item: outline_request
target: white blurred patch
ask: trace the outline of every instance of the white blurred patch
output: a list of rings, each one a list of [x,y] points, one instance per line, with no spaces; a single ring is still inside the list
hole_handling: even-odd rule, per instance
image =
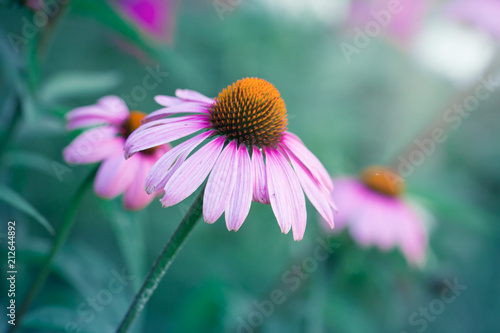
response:
[[[271,0],[273,1],[265,0],[260,1],[273,12],[280,15],[286,15],[295,19],[302,20],[308,18],[312,18],[328,25],[331,24],[343,21],[348,12],[349,6],[349,0]]]
[[[495,53],[495,48],[493,40],[485,34],[479,31],[456,22],[437,20],[426,25],[417,37],[414,47],[414,53],[418,60],[426,66],[435,71],[449,78],[459,85],[468,85],[477,80],[477,79],[490,63]]]

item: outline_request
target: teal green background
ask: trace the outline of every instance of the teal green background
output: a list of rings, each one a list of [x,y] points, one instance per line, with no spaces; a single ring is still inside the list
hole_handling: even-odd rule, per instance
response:
[[[0,100],[2,140],[0,175],[2,183],[17,192],[57,230],[75,192],[93,166],[69,166],[63,161],[61,151],[78,133],[65,131],[64,114],[74,107],[91,104],[106,94],[129,94],[146,77],[148,65],[170,74],[134,108],[149,113],[159,108],[152,98],[159,94],[173,95],[176,88],[194,89],[210,97],[241,77],[259,77],[275,84],[287,104],[290,131],[297,134],[333,176],[358,174],[367,165],[390,163],[414,141],[460,91],[453,83],[418,64],[408,52],[382,37],[376,38],[348,65],[338,45],[349,38],[342,27],[269,13],[259,2],[247,1],[220,20],[210,1],[177,3],[174,44],[166,45],[152,39],[125,20],[105,2],[75,0],[50,31],[41,30],[16,53],[7,39],[9,33],[21,34],[23,18],[32,19],[30,10],[0,3]],[[258,304],[270,299],[274,289],[285,291],[285,298],[252,332],[419,332],[423,324],[411,325],[411,315],[440,298],[447,281],[457,280],[467,288],[425,327],[425,332],[498,332],[500,304],[500,229],[499,225],[500,175],[499,124],[500,93],[496,92],[476,109],[456,130],[446,127],[448,139],[407,179],[408,197],[421,203],[433,217],[427,261],[422,269],[411,267],[397,250],[386,252],[358,247],[345,232],[335,236],[324,233],[313,207],[308,204],[308,222],[304,241],[294,242],[291,234],[282,235],[270,206],[253,203],[248,218],[238,232],[228,232],[223,219],[210,226],[200,221],[133,329],[138,332],[241,332],[241,318],[247,322]],[[157,200],[141,212],[126,212],[122,207],[120,198],[107,202],[88,190],[81,204],[70,238],[57,258],[53,273],[31,307],[19,332],[66,332],[68,323],[75,322],[82,332],[113,332],[157,255],[172,234],[194,197],[174,207],[162,208]],[[18,273],[16,300],[19,306],[54,238],[24,209],[1,202],[1,268],[6,271],[6,222],[15,219]],[[318,236],[336,246],[332,254],[300,282],[297,291],[282,276],[315,252]],[[114,272],[124,269],[136,277],[101,310],[78,312],[79,305],[108,287]],[[2,278],[0,307],[5,310],[7,283]],[[15,127],[10,127],[17,108],[22,114]],[[0,331],[7,329],[6,316],[0,316]]]

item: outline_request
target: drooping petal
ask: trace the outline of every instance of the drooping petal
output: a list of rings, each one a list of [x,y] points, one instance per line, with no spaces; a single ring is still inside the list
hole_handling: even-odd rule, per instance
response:
[[[76,108],[69,112],[66,116],[68,123],[68,129],[73,129],[97,125],[106,124],[119,125],[125,121],[129,115],[129,112],[127,107],[123,100],[116,96],[107,96],[100,99],[97,104],[93,105]]]
[[[92,163],[101,161],[117,153],[122,153],[124,141],[123,137],[117,137],[117,129],[110,126],[102,126],[87,130],[74,139],[64,150],[63,153],[64,158],[68,163],[81,164]]]
[[[161,188],[164,188],[166,184],[173,174],[184,162],[193,149],[197,147],[202,142],[214,133],[213,131],[209,131],[200,134],[176,146],[162,156],[154,165],[146,177],[145,186],[147,193],[151,193]]]
[[[314,177],[316,181],[324,187],[330,193],[333,189],[333,184],[331,179],[328,173],[320,161],[316,157],[315,155],[310,152],[299,138],[293,134],[289,132],[285,132],[282,139],[283,143],[293,155],[295,155],[309,170]]]
[[[401,202],[400,210],[397,218],[400,222],[399,235],[399,243],[403,253],[409,262],[418,265],[422,265],[425,261],[425,256],[428,242],[427,237],[427,232],[424,225],[415,211],[405,202]]]
[[[334,225],[334,208],[330,203],[329,199],[330,193],[326,192],[321,188],[317,184],[311,176],[306,167],[292,154],[290,154],[289,157],[295,172],[300,183],[305,193],[310,201],[330,227],[333,229]]]
[[[193,116],[186,116],[184,117],[179,117],[154,121],[142,125],[130,135],[125,143],[125,151],[127,158],[137,152],[170,142],[176,140],[194,133],[209,126],[209,122],[204,118]]]
[[[258,202],[264,204],[270,204],[269,195],[267,186],[266,167],[264,163],[263,155],[260,149],[254,146],[252,156],[252,165],[254,178],[253,185],[253,201]]]
[[[301,240],[305,231],[307,216],[305,204],[305,198],[297,178],[291,166],[284,156],[278,151],[274,149],[265,149],[266,159],[267,182],[270,200],[273,211],[283,232],[287,233],[292,226],[294,236],[294,240]]]
[[[204,220],[208,223],[214,223],[222,214],[226,208],[230,200],[236,180],[236,175],[238,167],[238,159],[236,158],[237,146],[237,140],[232,140],[226,147],[219,156],[208,179],[204,194],[203,207],[203,212]]]
[[[343,229],[350,221],[354,219],[362,206],[365,195],[364,194],[364,186],[358,179],[345,177],[343,178],[336,178],[334,181],[335,190],[331,194],[338,208],[337,212],[335,214],[335,230],[339,231]]]
[[[226,223],[228,230],[232,230],[237,231],[241,226],[248,214],[251,206],[253,190],[253,168],[248,151],[245,145],[241,144],[238,150],[237,158],[238,160],[238,168],[236,177],[236,181],[233,192],[231,195],[231,199],[225,213]]]
[[[161,119],[174,114],[185,113],[202,113],[206,114],[209,113],[207,107],[199,103],[184,102],[177,105],[164,108],[158,110],[151,113],[145,117],[143,123],[147,123],[156,120]]]
[[[133,210],[140,210],[146,206],[154,199],[155,195],[149,195],[143,188],[144,179],[154,163],[154,159],[150,157],[145,157],[138,153],[137,157],[140,161],[138,164],[138,169],[133,179],[129,185],[125,190],[124,201],[124,205],[126,209]]]
[[[193,193],[202,183],[212,169],[223,147],[225,139],[224,137],[219,137],[208,143],[197,151],[182,164],[167,183],[165,187],[165,194],[161,201],[163,206],[166,207],[176,204],[183,200]]]
[[[356,216],[351,220],[350,231],[354,239],[359,243],[365,246],[371,245],[375,245],[384,250],[386,250],[397,244],[397,230],[398,226],[395,224],[399,222],[394,219],[398,203],[397,199],[388,197],[378,193],[373,192],[367,189],[363,195],[363,199],[358,200],[360,209]]]
[[[212,99],[198,92],[192,90],[184,89],[177,89],[175,93],[176,96],[184,100],[195,101],[201,102],[207,104],[211,104],[215,101]]]
[[[113,198],[125,191],[125,190],[131,183],[136,176],[140,162],[139,156],[135,156],[127,161],[121,153],[113,156],[105,160],[101,165],[97,173],[94,184],[94,190],[99,196],[107,198]]]

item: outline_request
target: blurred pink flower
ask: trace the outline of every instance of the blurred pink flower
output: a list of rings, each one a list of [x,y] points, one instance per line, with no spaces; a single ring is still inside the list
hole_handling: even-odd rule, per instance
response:
[[[214,223],[224,212],[228,230],[238,230],[248,215],[252,201],[271,205],[283,233],[288,233],[291,228],[295,240],[303,239],[307,219],[304,193],[333,229],[333,201],[329,195],[333,188],[331,179],[319,160],[309,151],[298,137],[286,131],[288,123],[285,104],[277,89],[267,81],[256,78],[245,78],[227,87],[214,100],[197,92],[188,90],[176,90],[176,97],[156,96],[156,101],[165,107],[148,115],[145,123],[128,138],[125,144],[126,155],[131,156],[135,153],[203,131],[169,151],[155,164],[146,179],[146,190],[150,192],[164,188],[165,194],[161,201],[165,208],[180,202],[192,194],[208,177],[203,199],[203,215],[206,223]],[[189,112],[193,115],[168,117]],[[193,150],[200,145],[199,149],[188,157]]]
[[[336,231],[347,228],[355,241],[364,247],[374,245],[383,250],[388,250],[396,246],[400,248],[409,262],[420,265],[424,263],[427,244],[427,232],[422,220],[412,207],[406,202],[401,195],[404,189],[404,185],[401,179],[389,170],[382,167],[372,167],[365,170],[361,179],[353,178],[340,178],[334,179],[335,192],[331,195],[338,206],[339,211],[336,215]]]
[[[100,99],[97,104],[76,108],[66,115],[68,122],[68,129],[75,129],[94,126],[81,134],[71,142],[69,146],[64,149],[63,154],[65,159],[68,163],[83,164],[101,162],[94,184],[94,190],[99,196],[111,199],[124,192],[124,206],[128,209],[134,210],[141,209],[150,203],[155,196],[147,194],[144,188],[144,182],[147,174],[155,162],[170,149],[168,145],[162,145],[142,152],[129,160],[125,160],[123,150],[125,140],[140,124],[145,115],[136,111],[130,112],[123,100],[116,96],[107,96]]]
[[[115,0],[115,1],[125,15],[138,26],[143,30],[159,40],[171,41],[173,32],[174,21],[173,8],[173,4],[172,0]]]
[[[427,6],[427,0],[354,0],[351,2],[350,15],[350,25],[356,26],[363,30],[372,30],[366,25],[377,25],[388,35],[394,38],[398,41],[404,44],[410,40],[418,30],[425,13]]]
[[[451,17],[472,25],[490,34],[494,37],[500,39],[500,0],[456,0],[449,5],[446,10]]]

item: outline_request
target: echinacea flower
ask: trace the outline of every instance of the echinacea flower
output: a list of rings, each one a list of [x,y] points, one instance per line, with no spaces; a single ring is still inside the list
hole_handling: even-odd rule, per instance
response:
[[[159,40],[167,41],[171,41],[174,23],[173,6],[172,0],[115,0],[121,11],[134,23],[143,30]]]
[[[467,0],[455,0],[448,6],[446,10],[449,16],[456,19],[472,25],[489,34],[496,39],[500,39],[500,22],[498,18],[500,17],[500,0],[477,0],[473,1]]]
[[[355,0],[351,2],[349,19],[352,25],[358,25],[365,29],[369,33],[374,34],[375,29],[384,29],[387,34],[403,44],[409,41],[416,33],[420,25],[426,11],[427,5],[427,0],[403,0],[399,1],[387,0]]]
[[[320,162],[305,146],[298,137],[287,131],[287,117],[285,104],[277,89],[267,81],[257,78],[244,78],[222,90],[214,100],[197,92],[188,90],[176,90],[176,97],[156,96],[156,102],[166,107],[147,115],[143,125],[130,135],[125,144],[126,156],[203,131],[169,151],[154,165],[146,179],[145,187],[148,193],[164,188],[165,194],[161,201],[164,207],[175,205],[191,195],[208,177],[203,200],[203,215],[206,222],[213,223],[225,212],[227,229],[237,231],[245,220],[253,201],[271,205],[282,232],[287,234],[291,228],[295,240],[301,240],[305,231],[307,217],[304,193],[333,229],[333,201],[330,196],[333,186],[330,177]],[[170,116],[184,113],[192,114],[175,117]],[[191,156],[192,150],[201,145]]]
[[[111,199],[124,192],[124,207],[133,210],[141,209],[150,203],[154,196],[146,193],[143,188],[144,181],[148,172],[156,161],[169,150],[169,145],[159,145],[141,152],[126,161],[123,155],[123,149],[125,140],[140,124],[146,114],[136,111],[129,112],[128,108],[123,100],[116,96],[107,96],[100,99],[97,104],[76,108],[67,114],[68,129],[75,129],[94,126],[81,134],[71,142],[69,146],[64,149],[63,154],[66,162],[76,164],[84,164],[102,162],[97,173],[94,184],[94,190],[99,196]]]
[[[427,232],[422,219],[412,206],[405,201],[402,195],[404,190],[404,181],[389,169],[375,166],[365,169],[360,179],[347,177],[334,179],[335,191],[332,195],[339,209],[336,219],[336,227],[335,231],[339,231],[347,227],[354,240],[362,246],[377,246],[384,251],[398,246],[409,262],[420,265],[424,262],[427,245]]]

